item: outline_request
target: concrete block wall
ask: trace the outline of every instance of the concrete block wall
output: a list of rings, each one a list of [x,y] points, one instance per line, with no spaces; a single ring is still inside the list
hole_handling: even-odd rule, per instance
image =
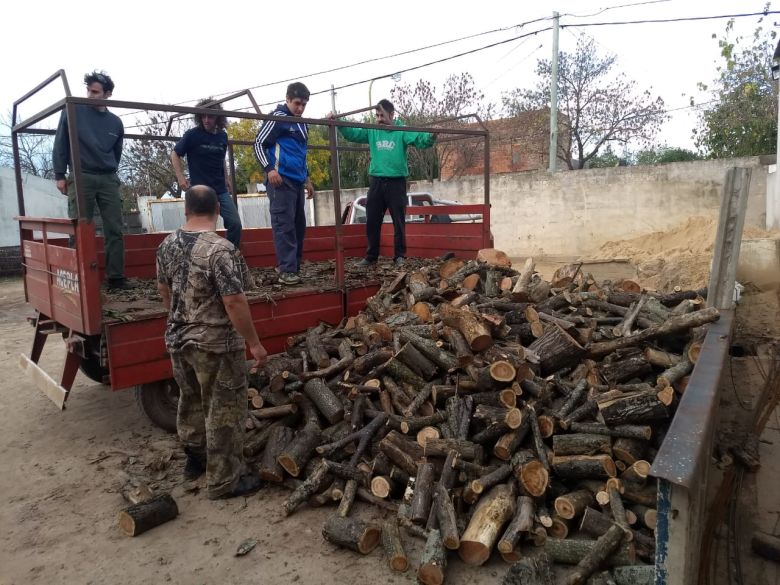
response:
[[[497,247],[516,257],[527,256],[569,257],[589,254],[607,241],[631,238],[641,234],[672,228],[693,216],[718,215],[726,171],[732,167],[748,167],[753,169],[746,224],[764,228],[766,221],[767,166],[759,156],[746,158],[686,162],[652,166],[620,167],[559,172],[551,174],[545,171],[497,174],[491,175],[491,227]],[[442,199],[453,199],[465,203],[481,203],[483,199],[483,182],[481,176],[455,179],[447,181],[412,182],[409,191],[427,191]],[[317,225],[332,225],[334,221],[332,192],[322,191],[317,193],[315,214]],[[365,193],[366,189],[342,190],[341,204]]]

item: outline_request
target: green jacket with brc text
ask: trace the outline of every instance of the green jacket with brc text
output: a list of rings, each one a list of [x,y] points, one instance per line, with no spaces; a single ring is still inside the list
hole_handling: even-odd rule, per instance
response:
[[[420,132],[406,132],[394,130],[384,130],[344,127],[339,127],[339,132],[346,140],[357,143],[364,143],[369,145],[370,155],[369,175],[377,177],[405,177],[409,176],[406,148],[411,145],[419,149],[431,148],[435,142],[435,137],[432,133]],[[393,122],[393,126],[404,126],[403,122],[396,118]]]

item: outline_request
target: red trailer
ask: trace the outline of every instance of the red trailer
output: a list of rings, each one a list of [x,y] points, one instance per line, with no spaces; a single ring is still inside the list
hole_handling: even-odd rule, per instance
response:
[[[92,379],[110,385],[113,391],[135,387],[140,407],[156,424],[171,429],[175,427],[176,388],[163,336],[167,316],[161,305],[127,321],[104,315],[101,291],[104,267],[103,239],[97,235],[93,221],[84,217],[84,201],[80,177],[78,141],[73,130],[70,136],[74,165],[79,219],[26,217],[22,177],[18,157],[18,136],[25,133],[52,134],[51,130],[35,129],[34,125],[64,109],[69,119],[69,129],[74,129],[75,105],[83,104],[142,110],[172,112],[174,117],[186,114],[206,113],[210,110],[133,102],[93,100],[71,97],[64,73],[60,70],[14,103],[12,136],[15,157],[21,243],[26,299],[36,311],[34,338],[30,355],[21,355],[20,363],[41,390],[63,409],[78,369]],[[334,225],[309,227],[306,234],[304,260],[335,260],[332,284],[309,289],[304,285],[274,295],[249,299],[253,320],[269,353],[283,351],[287,338],[323,321],[333,325],[363,308],[366,300],[378,289],[379,282],[363,282],[359,286],[349,285],[344,278],[344,258],[362,256],[367,244],[364,225],[342,225],[338,166],[336,129],[339,124],[373,128],[374,125],[305,118],[300,121],[329,127],[330,143],[331,163],[335,209]],[[484,145],[484,203],[436,208],[436,213],[481,213],[481,223],[412,223],[407,226],[408,256],[435,257],[449,252],[472,259],[480,248],[493,246],[489,225],[489,140],[487,130],[459,127],[448,119],[449,128],[406,126],[407,131],[427,131],[450,136],[439,141],[480,138]],[[126,276],[147,279],[155,277],[155,253],[166,232],[124,236]],[[242,231],[242,251],[250,267],[272,267],[276,263],[270,228],[252,228]],[[18,105],[57,79],[62,80],[67,97],[22,122],[17,120]],[[64,368],[57,380],[51,377],[37,365],[44,345],[50,334],[61,335],[67,353]],[[392,255],[392,226],[385,225],[382,232],[381,255]],[[229,118],[275,119],[264,114],[229,110],[224,113]],[[167,134],[158,136],[126,134],[126,139],[177,140]],[[432,215],[431,207],[408,207],[408,215]],[[233,146],[249,144],[232,140],[229,148],[230,162],[233,167]]]

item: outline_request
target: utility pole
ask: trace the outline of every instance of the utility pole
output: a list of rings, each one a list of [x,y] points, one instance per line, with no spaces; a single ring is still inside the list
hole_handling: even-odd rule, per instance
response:
[[[335,88],[333,84],[331,84],[331,110],[335,116],[337,112],[336,107],[336,93]],[[337,149],[332,153],[335,158],[335,165],[331,164],[331,169],[336,169],[340,174],[340,167],[339,154]],[[338,134],[337,130],[334,134],[334,142],[337,147],[338,144]],[[336,185],[336,178],[332,177],[332,184]],[[338,211],[340,212],[340,208]]]
[[[559,22],[560,16],[558,12],[553,12],[553,46],[550,88],[550,134],[549,157],[549,171],[553,172],[557,170],[558,117],[558,75],[559,53]]]

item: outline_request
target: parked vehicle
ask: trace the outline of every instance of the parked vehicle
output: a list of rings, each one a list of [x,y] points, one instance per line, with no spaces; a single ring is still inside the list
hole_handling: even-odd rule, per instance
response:
[[[408,214],[406,219],[407,223],[428,221],[432,223],[473,223],[482,221],[482,213],[443,213],[428,216]],[[366,224],[366,209],[367,195],[362,195],[352,202],[347,203],[342,214],[342,224]],[[408,197],[408,207],[429,206],[461,206],[461,202],[450,200],[436,199],[429,192],[409,192]],[[391,222],[390,217],[387,213],[384,219],[385,224]]]

